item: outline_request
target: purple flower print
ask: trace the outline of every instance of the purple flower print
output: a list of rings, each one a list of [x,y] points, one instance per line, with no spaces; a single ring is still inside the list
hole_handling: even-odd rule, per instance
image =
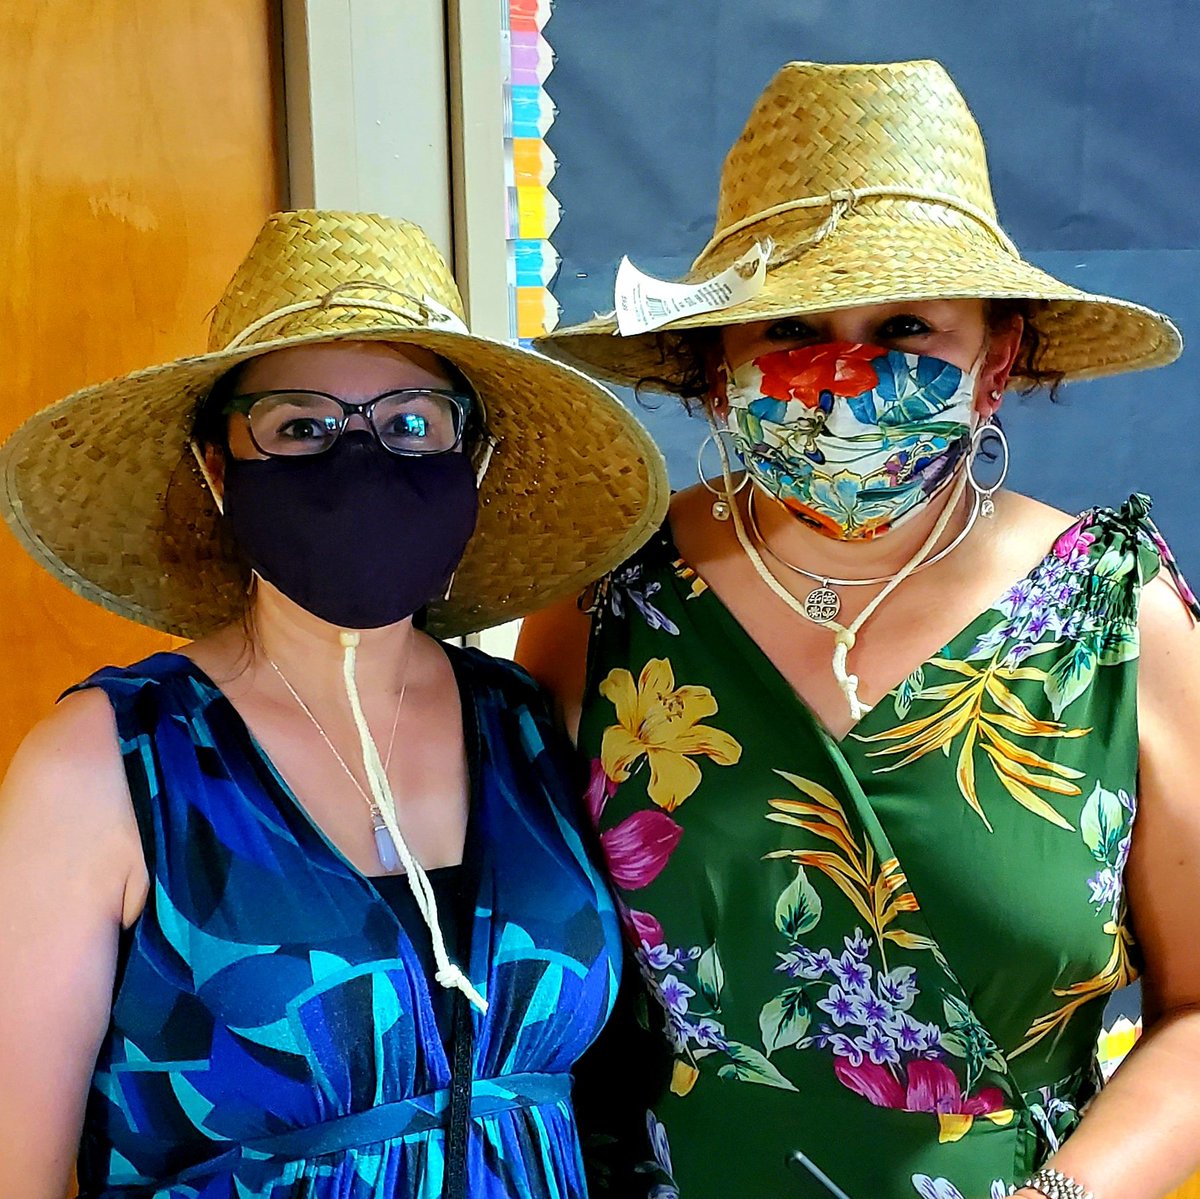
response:
[[[695,1022],[690,1029],[692,1037],[700,1048],[710,1048],[727,1049],[728,1043],[725,1036],[723,1028],[717,1021],[707,1017],[703,1017]]]
[[[647,1111],[647,1129],[649,1141],[654,1157],[654,1162],[645,1164],[647,1168],[653,1168],[664,1181],[658,1182],[650,1192],[650,1199],[679,1199],[679,1194],[673,1178],[673,1166],[668,1138],[665,1128],[652,1112]]]
[[[876,990],[880,998],[892,1008],[898,1011],[908,1011],[918,993],[915,968],[905,966],[896,968],[889,972],[879,975],[876,980]]]
[[[868,958],[872,941],[864,935],[861,927],[856,929],[853,937],[844,937],[846,952],[863,961]]]
[[[1061,559],[1056,556],[1052,556],[1044,561],[1036,571],[1037,580],[1042,586],[1049,587],[1058,582],[1070,571],[1067,564]]]
[[[775,969],[792,977],[813,981],[821,979],[833,970],[833,960],[831,952],[827,949],[814,951],[797,946],[788,952],[779,954],[780,964]]]
[[[1121,875],[1111,867],[1105,867],[1090,878],[1088,884],[1091,891],[1091,902],[1099,908],[1110,907],[1116,903],[1121,893],[1122,887]]]
[[[893,1040],[884,1033],[881,1028],[869,1029],[865,1036],[855,1038],[855,1043],[876,1065],[894,1064],[899,1063],[900,1057]]]
[[[919,1054],[928,1048],[926,1027],[903,1012],[894,1017],[890,1026],[890,1031],[899,1049],[906,1053]]]
[[[651,630],[661,630],[672,635],[678,635],[680,630],[672,621],[651,602],[651,598],[661,590],[661,583],[655,581],[643,582],[643,568],[640,563],[619,569],[611,575],[611,606],[615,617],[624,618],[626,614],[626,601],[639,612]]]
[[[964,1199],[963,1195],[956,1186],[947,1179],[942,1177],[934,1178],[924,1174],[914,1174],[911,1178],[912,1184],[922,1199]]]
[[[830,1032],[825,1037],[825,1044],[839,1059],[844,1059],[852,1066],[857,1067],[862,1065],[865,1055],[863,1049],[856,1041],[846,1034]]]
[[[1011,617],[1020,615],[1024,610],[1028,602],[1033,585],[1032,580],[1028,579],[1022,579],[1011,587],[1000,600],[999,608]]]
[[[1031,615],[1025,625],[1022,638],[1028,643],[1035,643],[1041,639],[1051,622],[1049,616],[1044,610],[1044,603],[1037,612]]]
[[[845,990],[862,991],[869,986],[872,973],[871,967],[848,950],[831,966],[832,972]]]
[[[653,970],[659,972],[674,968],[683,968],[690,962],[699,958],[701,952],[700,947],[672,949],[664,943],[650,945],[642,943],[642,956],[646,964]]]
[[[1068,608],[1073,605],[1080,590],[1080,586],[1077,580],[1069,579],[1054,588],[1051,594],[1052,603],[1061,608]]]
[[[675,975],[668,975],[659,983],[659,988],[662,999],[669,1012],[680,1017],[688,1012],[688,1000],[695,996],[695,991]]]
[[[832,1017],[834,1024],[840,1027],[852,1022],[858,1024],[863,1023],[860,1013],[861,1009],[860,1001],[856,996],[848,994],[839,985],[834,984],[825,998],[818,1001],[817,1006],[828,1013]]]
[[[925,1025],[923,1030],[925,1043],[924,1048],[918,1052],[917,1056],[926,1059],[937,1059],[943,1056],[943,1050],[941,1040],[941,1031],[936,1025]]]
[[[880,1025],[892,1019],[893,1012],[890,1006],[868,991],[865,997],[859,1001],[859,1022],[868,1027],[875,1025]]]

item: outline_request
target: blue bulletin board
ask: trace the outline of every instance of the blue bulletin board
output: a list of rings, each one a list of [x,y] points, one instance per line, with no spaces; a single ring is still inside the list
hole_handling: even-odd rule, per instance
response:
[[[564,324],[612,308],[612,283],[621,254],[660,278],[681,276],[712,231],[720,166],[758,93],[784,60],[854,61],[936,58],[945,64],[965,95],[985,133],[1000,220],[1030,261],[1074,285],[1140,302],[1173,315],[1190,345],[1171,368],[1066,386],[1054,405],[1043,396],[1007,398],[1002,414],[1013,447],[1011,486],[1070,511],[1119,502],[1136,489],[1153,494],[1156,518],[1193,581],[1200,573],[1200,514],[1195,497],[1200,467],[1196,348],[1200,340],[1200,126],[1195,93],[1200,31],[1193,0],[1009,0],[1004,5],[910,0],[557,0],[545,32],[556,57],[546,88],[558,113],[546,139],[558,162],[553,187],[562,212],[553,240],[562,265],[552,287]],[[668,398],[639,412],[667,454],[675,486],[695,480],[695,453],[705,429]]]

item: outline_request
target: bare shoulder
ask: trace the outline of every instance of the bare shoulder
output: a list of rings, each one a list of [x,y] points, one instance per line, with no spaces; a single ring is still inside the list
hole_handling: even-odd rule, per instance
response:
[[[1164,703],[1174,709],[1189,689],[1194,695],[1193,717],[1200,721],[1200,625],[1192,615],[1165,568],[1144,587],[1141,598],[1138,623],[1140,644],[1139,687],[1143,704]]]
[[[104,693],[93,689],[69,696],[25,738],[0,789],[0,1048],[0,1126],[4,1131],[4,1149],[0,1156],[0,1193],[7,1195],[63,1195],[78,1145],[90,1077],[110,1018],[120,923],[129,921],[135,864],[141,861],[136,829],[127,797],[111,709]]]
[[[997,514],[1013,536],[1027,542],[1035,542],[1046,548],[1079,518],[1079,514],[1073,514],[1017,492],[1006,492],[996,498]]]
[[[21,744],[14,758],[6,785],[39,784],[57,786],[84,780],[119,778],[123,781],[113,710],[105,694],[98,687],[73,693],[61,701],[50,714],[33,728]]]
[[[105,893],[123,914],[127,889],[144,865],[118,745],[113,712],[106,695],[96,688],[66,696],[22,741],[0,790],[0,854],[12,868],[61,870],[70,868],[79,882]]]

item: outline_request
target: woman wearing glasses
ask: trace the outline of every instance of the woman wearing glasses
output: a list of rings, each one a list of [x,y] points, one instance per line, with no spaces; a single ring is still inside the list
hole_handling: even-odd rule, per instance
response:
[[[571,1067],[608,1019],[621,966],[617,919],[579,827],[579,780],[527,677],[505,663],[437,641],[515,616],[618,562],[660,518],[666,483],[654,448],[609,394],[570,369],[467,333],[457,292],[438,255],[414,225],[358,214],[304,212],[272,217],[216,309],[209,352],[82,391],[25,424],[3,449],[7,519],[37,558],[86,597],[192,640],[181,649],[91,676],[30,736],[14,762],[0,801],[0,1190],[7,1199],[62,1196],[75,1157],[83,1196],[496,1196],[584,1196],[570,1092]],[[625,469],[583,479],[572,472],[571,441],[605,445]]]

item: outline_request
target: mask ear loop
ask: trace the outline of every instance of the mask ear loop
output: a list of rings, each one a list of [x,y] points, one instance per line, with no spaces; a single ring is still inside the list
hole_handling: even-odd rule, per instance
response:
[[[203,452],[197,442],[193,439],[189,439],[189,448],[199,468],[202,477],[209,491],[220,514],[224,516],[224,505],[219,491],[205,461]]]
[[[484,444],[475,473],[476,492],[481,490],[483,481],[490,467],[495,452],[500,444],[499,440],[490,434],[486,434]],[[444,592],[442,596],[443,601],[450,600],[458,569],[457,565],[450,575]]]

